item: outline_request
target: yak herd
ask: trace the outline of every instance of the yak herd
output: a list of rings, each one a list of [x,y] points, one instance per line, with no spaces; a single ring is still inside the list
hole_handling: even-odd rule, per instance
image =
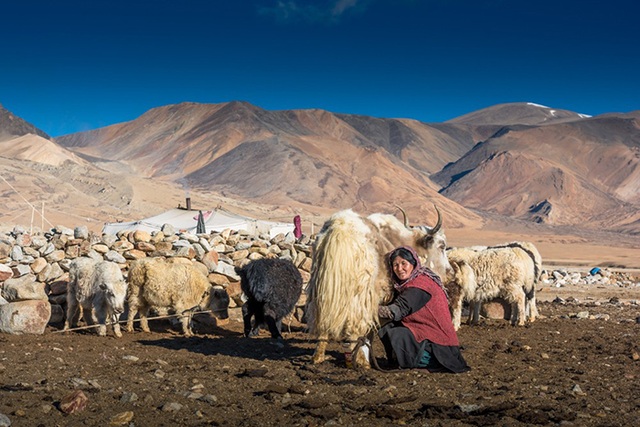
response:
[[[139,313],[141,328],[145,332],[149,332],[147,317],[151,308],[161,312],[172,312],[180,317],[184,335],[188,336],[192,335],[187,312],[210,310],[215,317],[222,319],[228,318],[229,297],[225,289],[212,287],[205,273],[194,265],[170,262],[160,258],[141,259],[133,262],[130,266],[127,286],[119,266],[111,261],[98,261],[84,257],[75,260],[71,263],[69,273],[69,287],[67,295],[67,313],[64,329],[76,328],[78,318],[78,304],[83,308],[83,317],[87,325],[98,325],[98,335],[106,335],[107,318],[113,326],[115,336],[120,337],[119,315],[124,312],[125,299],[128,304],[128,310],[126,330],[132,332],[135,315]]]
[[[377,213],[364,217],[349,209],[335,213],[324,224],[313,244],[311,274],[306,289],[305,315],[308,331],[317,341],[313,362],[318,364],[324,360],[326,347],[329,341],[343,342],[349,352],[359,339],[379,327],[378,306],[389,302],[394,295],[384,261],[385,255],[397,246],[412,246],[427,266],[442,278],[448,292],[452,320],[456,330],[460,327],[463,303],[467,302],[470,308],[469,323],[478,322],[480,305],[495,298],[502,298],[512,305],[511,324],[522,325],[537,318],[535,291],[541,272],[541,256],[531,242],[515,242],[489,247],[448,248],[438,208],[435,226],[410,226],[403,209],[404,222],[389,214]],[[149,331],[147,318],[151,310],[173,313],[181,318],[182,332],[187,336],[192,334],[187,313],[197,310],[210,311],[216,318],[228,318],[229,296],[223,288],[211,286],[204,271],[195,266],[157,258],[133,261],[126,281],[119,266],[112,262],[80,258],[71,263],[65,329],[74,328],[77,324],[80,306],[87,325],[97,325],[99,335],[106,335],[106,324],[113,325],[114,335],[121,336],[118,318],[128,307],[126,331],[132,332],[134,319],[137,313],[142,331]],[[281,322],[294,308],[303,290],[303,279],[296,266],[289,260],[264,258],[236,267],[245,303],[242,308],[244,335],[248,337],[257,335],[261,327],[267,328],[274,339],[282,339]],[[368,360],[361,360],[361,366],[368,367]]]

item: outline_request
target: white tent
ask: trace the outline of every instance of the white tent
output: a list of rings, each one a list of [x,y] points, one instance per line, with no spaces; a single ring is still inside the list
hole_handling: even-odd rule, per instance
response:
[[[292,232],[294,228],[293,223],[286,223],[258,220],[232,213],[221,208],[217,208],[213,210],[202,211],[205,225],[206,233],[215,232],[220,232],[226,229],[239,230],[245,230],[251,234],[257,234],[268,233],[271,238],[280,233]],[[169,224],[179,231],[196,233],[199,211],[176,208],[155,216],[136,221],[128,222],[105,223],[102,232],[106,234],[116,234],[121,231],[128,230],[142,230],[150,232],[161,230],[163,224]]]

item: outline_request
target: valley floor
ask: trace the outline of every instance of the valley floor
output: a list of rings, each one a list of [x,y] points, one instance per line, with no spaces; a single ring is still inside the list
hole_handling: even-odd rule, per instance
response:
[[[265,332],[253,339],[243,338],[240,309],[233,309],[231,319],[225,324],[198,328],[194,337],[182,338],[165,320],[151,321],[152,333],[124,333],[123,338],[99,337],[87,330],[60,334],[58,327],[49,327],[43,336],[0,335],[0,412],[10,419],[13,426],[122,425],[149,426],[308,426],[331,425],[376,426],[400,425],[459,426],[503,425],[508,426],[554,425],[573,426],[635,426],[640,416],[639,382],[640,378],[640,305],[611,299],[619,294],[614,288],[600,298],[564,295],[565,303],[539,301],[540,319],[524,327],[513,327],[503,320],[482,320],[479,326],[462,325],[459,334],[464,356],[473,370],[462,375],[433,374],[415,369],[389,373],[373,370],[359,371],[346,369],[341,345],[329,344],[328,360],[318,366],[311,363],[314,343],[298,323],[285,328],[285,341],[272,341]],[[89,399],[84,409],[68,415],[60,411],[60,402],[73,391],[80,391]],[[381,356],[380,342],[373,343],[376,356]]]

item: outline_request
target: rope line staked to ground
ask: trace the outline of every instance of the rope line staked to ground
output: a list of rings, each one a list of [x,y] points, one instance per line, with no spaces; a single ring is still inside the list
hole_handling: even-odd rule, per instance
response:
[[[175,317],[176,318],[191,317],[196,314],[211,313],[212,311],[210,310],[193,312],[189,312],[189,314],[183,314],[190,310],[186,310],[181,314],[177,314],[149,317],[145,318],[148,320],[154,320],[171,318]],[[101,324],[95,324],[93,325],[88,325],[79,327],[60,330],[51,332],[54,333],[59,333],[80,330],[91,329],[102,326]],[[129,322],[127,320],[122,320],[117,322],[109,322],[104,325],[107,326],[111,326],[115,324],[121,324]],[[133,322],[139,322],[141,319],[134,319]]]

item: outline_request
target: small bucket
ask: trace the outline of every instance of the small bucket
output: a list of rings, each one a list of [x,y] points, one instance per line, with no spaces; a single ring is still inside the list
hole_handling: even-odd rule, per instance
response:
[[[370,345],[369,340],[366,340],[366,345],[364,345],[361,347],[360,347],[359,351],[363,354],[364,360],[369,361],[370,359]]]

